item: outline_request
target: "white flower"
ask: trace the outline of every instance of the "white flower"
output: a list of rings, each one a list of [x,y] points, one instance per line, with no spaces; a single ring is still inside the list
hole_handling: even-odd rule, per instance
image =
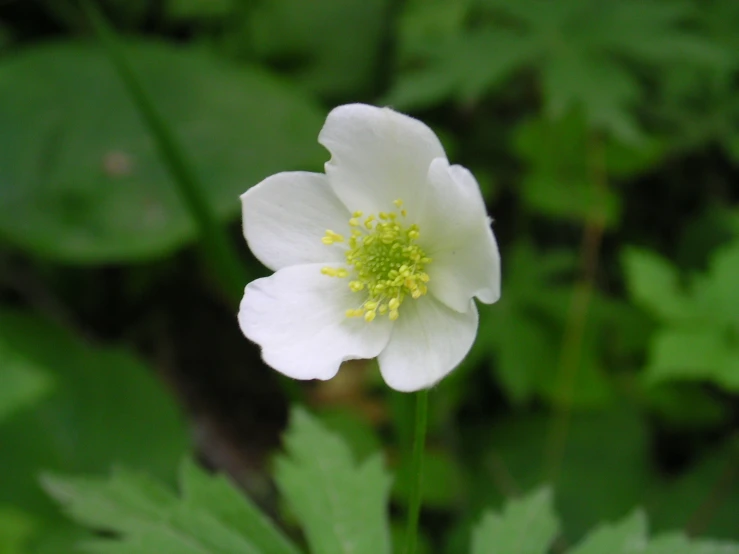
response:
[[[242,195],[244,235],[254,255],[275,274],[247,285],[238,316],[244,336],[260,345],[265,363],[295,379],[331,379],[345,360],[377,357],[382,375],[388,386],[400,391],[415,391],[433,386],[462,361],[474,341],[479,318],[473,297],[490,304],[500,297],[500,257],[478,185],[468,169],[449,164],[436,134],[419,121],[386,108],[355,104],[338,107],[329,114],[318,140],[333,155],[325,167],[326,173],[288,172],[272,175]]]

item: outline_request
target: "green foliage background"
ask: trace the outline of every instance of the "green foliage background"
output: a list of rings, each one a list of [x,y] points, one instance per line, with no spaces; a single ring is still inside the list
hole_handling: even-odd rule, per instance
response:
[[[266,274],[240,240],[238,195],[273,172],[295,169],[320,171],[328,156],[315,141],[326,114],[336,104],[358,101],[391,106],[424,120],[440,134],[451,160],[471,168],[482,186],[502,253],[504,281],[501,302],[482,309],[479,337],[465,363],[430,393],[432,412],[422,524],[426,552],[485,552],[486,543],[512,544],[510,553],[566,549],[577,554],[621,552],[618,541],[643,540],[642,553],[731,552],[704,541],[694,549],[675,534],[646,542],[645,519],[655,533],[678,531],[718,539],[739,541],[739,5],[736,0],[106,0],[99,5],[124,38],[124,53],[196,171],[208,206],[234,242],[249,278]],[[334,513],[350,536],[370,552],[387,551],[400,536],[401,516],[387,523],[387,498],[400,516],[410,482],[405,460],[412,424],[410,397],[389,392],[372,367],[347,366],[336,381],[325,385],[289,383],[260,363],[258,350],[238,335],[233,298],[203,254],[197,225],[157,150],[157,144],[76,2],[65,0],[10,0],[0,3],[0,554],[66,553],[81,539],[94,542],[93,552],[145,552],[107,549],[111,536],[90,537],[86,528],[163,541],[156,517],[202,538],[222,537],[237,552],[297,552],[305,543],[316,552],[339,552],[344,537],[327,532],[315,514]],[[224,471],[287,530],[297,547],[268,523],[245,524],[256,506],[217,512],[227,495],[188,461],[176,478],[179,460],[193,452],[206,466]],[[322,479],[311,455],[311,443],[337,463],[333,476],[352,497],[333,507],[302,489]],[[319,420],[298,411],[278,456],[289,403],[308,404]],[[541,507],[536,525],[514,515],[528,506]],[[528,524],[537,528],[528,547],[506,537],[524,535]],[[44,484],[82,526],[67,518],[39,484]],[[181,501],[170,490],[179,481]]]

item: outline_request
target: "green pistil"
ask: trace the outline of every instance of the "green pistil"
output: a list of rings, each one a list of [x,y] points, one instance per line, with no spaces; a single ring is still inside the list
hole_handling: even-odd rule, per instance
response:
[[[432,261],[416,242],[420,234],[417,224],[405,225],[406,210],[401,209],[402,201],[397,199],[394,203],[400,212],[381,212],[376,216],[371,214],[361,222],[362,212],[354,212],[349,222],[351,231],[346,252],[347,268],[322,267],[322,274],[334,277],[353,277],[348,286],[352,291],[366,294],[366,299],[358,308],[347,310],[347,317],[363,317],[369,323],[378,315],[387,315],[390,320],[396,320],[399,316],[399,309],[405,298],[409,296],[414,300],[426,294],[429,277],[424,271],[425,266]],[[328,229],[322,240],[327,245],[345,242],[344,236]]]

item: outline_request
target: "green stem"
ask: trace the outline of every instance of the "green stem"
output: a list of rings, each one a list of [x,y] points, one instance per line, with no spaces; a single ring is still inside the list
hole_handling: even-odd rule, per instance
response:
[[[212,268],[231,299],[238,302],[247,281],[247,276],[236,251],[230,241],[225,229],[219,222],[203,193],[202,185],[170,128],[159,112],[126,58],[116,33],[96,6],[89,0],[80,0],[80,4],[87,18],[98,36],[126,89],[153,138],[164,162],[178,189],[181,198],[199,228],[200,236],[205,253]]]
[[[428,404],[428,389],[416,393],[416,405],[414,438],[411,465],[411,474],[412,478],[410,494],[405,550],[405,554],[414,554],[416,550],[420,509],[422,500],[423,462],[427,426]]]

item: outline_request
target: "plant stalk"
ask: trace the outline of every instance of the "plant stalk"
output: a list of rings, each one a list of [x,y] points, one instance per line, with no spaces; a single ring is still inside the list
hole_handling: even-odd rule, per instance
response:
[[[85,15],[104,47],[117,73],[154,140],[163,161],[177,187],[180,196],[199,229],[203,249],[211,267],[231,300],[238,302],[248,279],[244,268],[233,245],[203,193],[203,186],[171,129],[160,113],[127,59],[115,31],[95,4],[90,0],[80,0],[80,4]]]
[[[417,545],[418,529],[419,518],[422,499],[423,465],[428,414],[428,390],[423,390],[416,393],[416,402],[414,435],[411,464],[411,474],[412,478],[409,503],[406,540],[404,554],[415,554]]]

